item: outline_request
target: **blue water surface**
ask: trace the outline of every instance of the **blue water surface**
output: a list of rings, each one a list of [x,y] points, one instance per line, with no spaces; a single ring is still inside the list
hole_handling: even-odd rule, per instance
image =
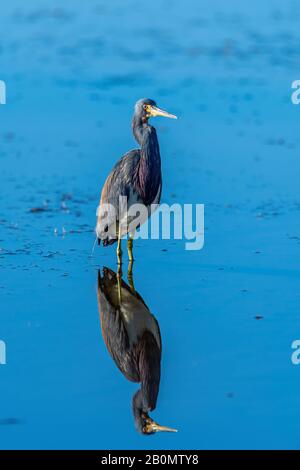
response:
[[[7,104],[0,106],[0,157],[1,179],[0,220],[0,286],[1,304],[0,338],[7,346],[7,365],[0,365],[0,449],[187,449],[300,448],[300,406],[298,389],[300,368],[291,363],[291,341],[300,338],[299,128],[300,108],[291,104],[291,82],[300,78],[300,5],[295,1],[185,0],[156,0],[144,3],[137,0],[89,1],[11,0],[0,5],[0,79],[7,83]],[[158,119],[154,123],[160,139],[163,170],[163,203],[205,203],[205,245],[201,251],[185,251],[183,240],[140,240],[135,243],[134,279],[136,288],[160,323],[163,345],[162,377],[157,409],[151,414],[158,422],[178,428],[178,433],[144,437],[135,430],[130,400],[138,385],[127,382],[109,356],[102,339],[97,304],[97,269],[106,265],[116,270],[115,248],[97,248],[92,259],[90,255],[94,239],[95,214],[102,185],[116,160],[136,145],[131,134],[131,118],[135,101],[144,96],[153,98],[162,107],[179,116],[178,121]]]

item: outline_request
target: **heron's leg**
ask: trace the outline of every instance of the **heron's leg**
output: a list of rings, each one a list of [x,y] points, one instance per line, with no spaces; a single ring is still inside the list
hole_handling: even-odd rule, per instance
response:
[[[118,265],[121,265],[122,263],[122,255],[121,242],[121,238],[119,235],[118,238],[117,251]]]
[[[129,233],[129,237],[127,241],[127,246],[129,261],[132,263],[134,261],[133,254],[133,238]]]
[[[122,275],[122,265],[120,264],[118,264],[117,277],[118,295],[119,305],[121,305],[122,301],[121,289]]]
[[[129,285],[131,290],[135,292],[135,290],[133,278],[133,260],[131,260],[130,262],[129,260],[127,276]]]

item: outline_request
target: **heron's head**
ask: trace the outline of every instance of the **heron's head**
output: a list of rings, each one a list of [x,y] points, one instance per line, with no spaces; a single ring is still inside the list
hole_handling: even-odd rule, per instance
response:
[[[177,432],[177,430],[166,426],[162,426],[155,422],[148,414],[149,413],[142,412],[140,416],[140,419],[136,422],[138,429],[141,433],[145,435],[149,435],[154,434],[158,432]]]
[[[152,117],[161,116],[169,118],[177,119],[178,118],[174,115],[169,113],[157,107],[156,102],[151,99],[147,98],[143,98],[138,101],[135,105],[135,116],[145,121]]]

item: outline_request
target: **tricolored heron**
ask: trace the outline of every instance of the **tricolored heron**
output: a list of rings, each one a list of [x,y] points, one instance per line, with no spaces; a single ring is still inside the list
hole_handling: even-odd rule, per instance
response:
[[[162,187],[161,160],[158,140],[155,128],[148,123],[150,117],[161,116],[172,118],[177,117],[157,107],[155,101],[143,98],[136,102],[132,124],[133,134],[141,149],[131,150],[123,156],[115,166],[109,175],[102,190],[100,202],[98,209],[98,215],[96,229],[98,244],[102,243],[106,246],[118,241],[117,252],[119,265],[121,262],[121,239],[123,235],[128,234],[128,224],[125,224],[125,228],[121,230],[122,222],[119,207],[120,196],[126,197],[128,211],[131,205],[138,203],[143,204],[148,210],[148,217],[151,213],[151,204],[159,204]],[[133,261],[132,247],[134,233],[129,233],[128,244],[128,252],[129,260]],[[106,209],[108,205],[113,206],[116,211],[110,212]]]
[[[143,299],[135,289],[130,281],[129,287],[121,277],[122,273],[119,268],[118,274],[104,266],[102,275],[98,270],[98,302],[102,335],[109,353],[119,369],[129,381],[142,383],[140,389],[134,394],[132,402],[134,416],[137,429],[142,433],[148,435],[160,431],[176,432],[175,429],[159,425],[149,416],[149,412],[155,409],[159,390],[161,370],[161,338],[159,324],[148,308]]]

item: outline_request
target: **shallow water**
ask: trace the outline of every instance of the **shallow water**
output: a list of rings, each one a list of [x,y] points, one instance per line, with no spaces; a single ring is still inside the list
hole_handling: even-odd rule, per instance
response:
[[[294,2],[228,1],[180,2],[160,0],[142,4],[135,0],[109,2],[66,0],[63,7],[54,7],[50,0],[10,1],[1,6],[0,25],[1,79],[7,82],[7,104],[0,107],[1,124],[0,277],[1,309],[0,337],[7,345],[7,364],[1,367],[0,448],[95,448],[126,449],[299,448],[299,400],[297,390],[300,368],[291,364],[291,341],[300,338],[299,239],[299,134],[297,125],[300,109],[290,103],[291,81],[299,79],[300,7]],[[155,99],[160,106],[180,116],[178,121],[155,120],[163,161],[163,202],[205,203],[205,247],[200,252],[185,251],[183,241],[136,241],[134,279],[136,288],[160,323],[163,346],[161,389],[156,410],[151,414],[159,422],[178,428],[178,434],[161,434],[146,438],[135,431],[130,399],[138,386],[126,381],[113,363],[102,340],[97,305],[97,271],[104,266],[116,269],[115,248],[97,249],[91,259],[95,213],[102,185],[114,162],[126,151],[135,147],[130,122],[134,102],[145,95]]]

